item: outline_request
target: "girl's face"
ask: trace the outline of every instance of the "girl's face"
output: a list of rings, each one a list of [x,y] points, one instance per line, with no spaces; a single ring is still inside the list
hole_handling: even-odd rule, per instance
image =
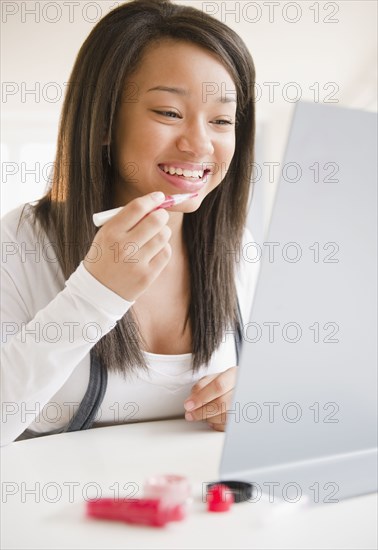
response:
[[[115,151],[118,176],[115,185],[115,205],[120,206],[137,197],[153,191],[161,191],[168,195],[180,193],[199,192],[197,197],[170,209],[170,211],[191,212],[197,209],[204,197],[220,184],[230,165],[235,149],[236,88],[231,76],[221,63],[210,53],[192,43],[167,39],[151,46],[146,52],[139,68],[126,83],[123,99],[117,117],[115,129]]]

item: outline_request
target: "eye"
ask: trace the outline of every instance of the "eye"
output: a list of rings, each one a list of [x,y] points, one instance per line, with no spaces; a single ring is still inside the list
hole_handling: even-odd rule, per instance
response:
[[[218,125],[222,126],[227,125],[232,125],[235,123],[231,122],[233,121],[222,119],[218,120],[213,121]]]
[[[161,115],[166,117],[169,118],[180,118],[180,117],[177,112],[171,111],[161,111],[155,110],[154,112]]]

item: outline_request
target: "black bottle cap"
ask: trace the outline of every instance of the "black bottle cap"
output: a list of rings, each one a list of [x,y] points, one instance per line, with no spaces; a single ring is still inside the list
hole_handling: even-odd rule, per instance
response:
[[[234,497],[234,502],[237,503],[243,502],[249,500],[252,496],[253,486],[251,483],[242,481],[225,481],[221,480],[223,481],[214,482],[207,484],[207,490],[211,489],[215,485],[221,484],[226,486],[230,488]]]

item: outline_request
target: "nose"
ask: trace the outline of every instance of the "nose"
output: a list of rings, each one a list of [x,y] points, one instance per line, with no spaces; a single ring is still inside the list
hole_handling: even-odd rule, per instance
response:
[[[212,155],[214,152],[214,147],[204,122],[198,121],[194,121],[193,123],[185,125],[180,135],[177,139],[177,146],[180,151],[188,153],[195,158],[203,158],[208,155]]]

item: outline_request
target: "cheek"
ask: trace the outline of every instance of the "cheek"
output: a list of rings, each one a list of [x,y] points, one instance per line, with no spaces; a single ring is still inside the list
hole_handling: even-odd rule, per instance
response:
[[[233,155],[235,148],[236,142],[236,138],[235,131],[225,133],[219,141],[218,144],[219,150],[221,151],[223,156],[228,157]]]
[[[134,125],[133,132],[128,132],[126,137],[123,142],[123,151],[121,152],[122,156],[134,161],[143,166],[143,165],[148,166],[151,160],[155,158],[159,151],[163,148],[174,146],[175,140],[175,135],[171,128],[157,125],[146,122],[137,128]]]
[[[215,151],[215,161],[219,168],[218,172],[214,176],[212,188],[216,187],[222,182],[228,171],[234,155],[235,151],[235,145],[236,143],[235,136],[230,134],[229,136],[216,144]]]
[[[217,157],[220,163],[227,167],[228,169],[234,155],[236,142],[235,135],[231,135],[220,143],[217,149]]]
[[[146,159],[149,155],[149,147],[144,138],[138,134],[133,133],[132,138],[129,132],[124,132],[119,138],[117,142],[117,160],[118,170],[123,179],[130,180],[137,180],[140,173],[144,171],[143,165]]]

